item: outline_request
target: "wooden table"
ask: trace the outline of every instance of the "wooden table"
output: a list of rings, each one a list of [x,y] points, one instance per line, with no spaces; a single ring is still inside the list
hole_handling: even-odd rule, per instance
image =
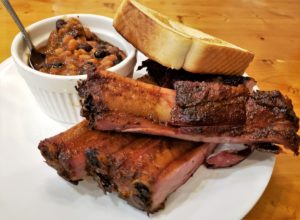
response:
[[[140,0],[146,5],[184,23],[197,28],[254,52],[255,58],[247,72],[258,81],[259,87],[264,90],[272,90],[277,89],[281,91],[292,99],[296,112],[300,117],[300,1],[296,0],[287,1],[283,0],[272,1],[252,0],[247,1],[221,0],[161,0],[157,1],[151,0]],[[300,219],[300,159],[290,154],[283,154],[278,156],[273,174],[270,183],[260,200],[244,219]],[[116,0],[90,0],[84,1],[80,0],[66,0],[62,1],[56,0],[47,1],[39,0],[30,1],[18,0],[11,0],[12,3],[24,24],[28,25],[46,17],[68,13],[93,13],[112,17],[120,1]],[[10,56],[10,45],[18,29],[0,3],[0,63]]]

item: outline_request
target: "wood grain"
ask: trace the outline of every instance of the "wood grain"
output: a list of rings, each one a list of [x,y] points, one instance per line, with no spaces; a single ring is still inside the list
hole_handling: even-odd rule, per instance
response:
[[[258,81],[259,87],[264,90],[272,90],[276,89],[281,91],[292,99],[297,115],[300,115],[300,0],[247,0],[242,1],[230,0],[161,0],[157,1],[149,0],[140,0],[146,5],[184,23],[199,29],[245,48],[255,53],[255,58],[247,72]],[[269,185],[260,200],[244,219],[300,219],[300,163],[298,158],[288,154],[278,155],[276,165]],[[12,3],[24,24],[28,25],[41,19],[52,16],[69,13],[91,13],[104,15],[112,17],[120,1],[116,0],[90,0],[84,1],[80,0],[66,0],[62,1],[54,0],[34,0],[30,1],[18,0],[11,0]],[[1,62],[10,56],[10,45],[18,30],[1,4],[0,7],[0,58]]]

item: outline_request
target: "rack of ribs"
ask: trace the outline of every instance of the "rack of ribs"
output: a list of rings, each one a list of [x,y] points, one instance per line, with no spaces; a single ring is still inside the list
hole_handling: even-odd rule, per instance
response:
[[[122,132],[130,132],[164,136],[199,142],[216,143],[240,143],[244,144],[271,143],[283,145],[298,155],[300,139],[297,133],[299,126],[299,120],[293,111],[293,107],[290,99],[284,96],[278,91],[252,91],[247,83],[240,83],[232,85],[216,81],[199,81],[179,80],[174,82],[174,89],[166,88],[119,76],[116,74],[105,71],[88,72],[87,80],[79,82],[77,89],[82,101],[82,109],[81,114],[88,119],[90,127],[99,130],[112,130]]]
[[[168,196],[188,180],[201,164],[203,164],[207,156],[212,153],[217,144],[200,143],[162,137],[149,136],[138,134],[107,132],[95,131],[88,128],[88,122],[84,121],[64,132],[40,142],[39,148],[48,165],[57,170],[58,174],[68,181],[76,184],[88,176],[92,176],[97,182],[100,187],[106,192],[116,192],[122,198],[126,200],[132,205],[142,210],[152,213],[162,208]]]

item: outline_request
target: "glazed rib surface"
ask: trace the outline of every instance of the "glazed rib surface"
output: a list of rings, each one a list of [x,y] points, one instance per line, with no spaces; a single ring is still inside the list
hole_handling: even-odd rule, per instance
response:
[[[175,90],[165,88],[137,81],[119,76],[113,73],[103,71],[88,73],[88,79],[80,83],[78,87],[79,94],[82,99],[82,115],[88,119],[92,127],[99,130],[114,130],[124,132],[132,132],[173,137],[186,140],[219,143],[241,143],[245,144],[265,142],[285,145],[285,147],[298,154],[300,139],[297,133],[299,126],[299,120],[295,114],[290,99],[284,96],[279,91],[250,91],[247,84],[241,83],[234,85],[219,82],[181,81],[175,81],[174,86]]]

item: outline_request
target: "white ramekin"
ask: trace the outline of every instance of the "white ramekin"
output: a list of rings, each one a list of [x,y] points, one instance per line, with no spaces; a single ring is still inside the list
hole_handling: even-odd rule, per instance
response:
[[[18,72],[22,75],[38,103],[48,116],[58,121],[66,123],[75,123],[81,121],[79,97],[75,88],[78,80],[86,79],[86,75],[70,76],[62,76],[46,74],[33,69],[28,66],[28,59],[29,51],[25,44],[21,33],[17,34],[12,43],[11,50],[12,56],[17,68]],[[127,55],[123,61],[107,70],[126,76],[132,73],[136,62],[136,49],[116,32],[112,25],[112,19],[107,17],[88,14],[68,14],[45,19],[35,23],[26,28],[29,33],[34,44],[38,47],[46,43],[51,31],[55,29],[55,23],[58,18],[78,17],[81,22],[102,39],[122,49]]]

